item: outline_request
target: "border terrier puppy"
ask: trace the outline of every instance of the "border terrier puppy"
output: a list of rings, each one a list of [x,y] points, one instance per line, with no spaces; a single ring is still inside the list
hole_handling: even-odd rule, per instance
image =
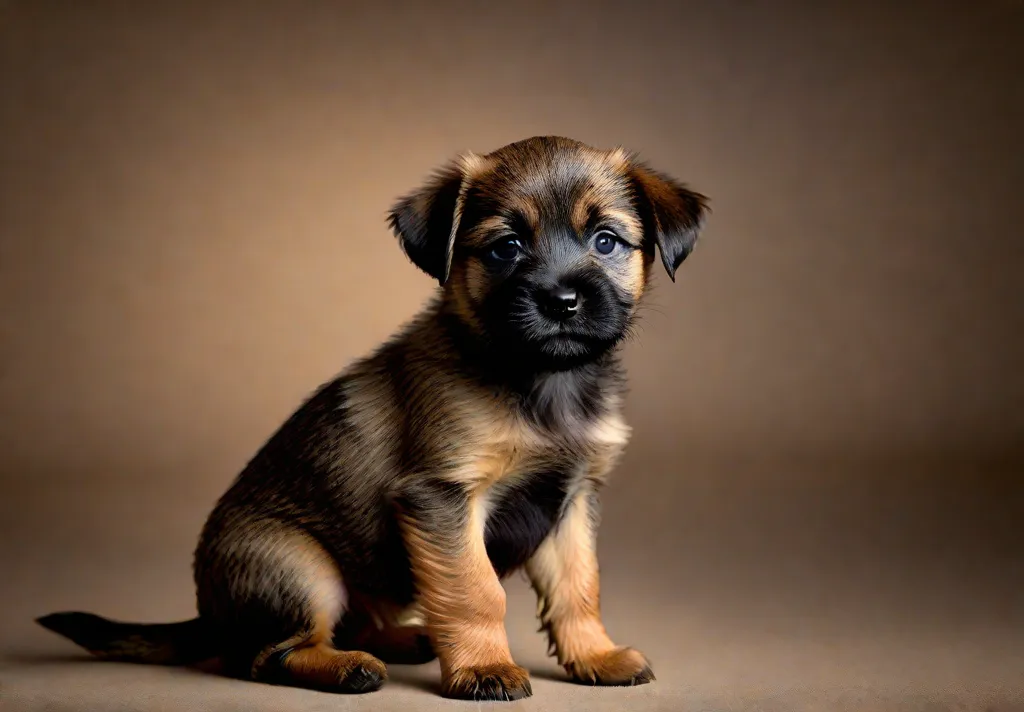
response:
[[[671,279],[694,247],[708,200],[620,149],[601,150],[562,137],[533,137],[484,155],[466,154],[444,167],[390,210],[389,223],[409,260],[441,285],[432,302],[394,337],[315,392],[263,446],[216,505],[200,537],[194,563],[199,616],[191,621],[160,624],[120,623],[86,613],[54,613],[37,621],[104,659],[182,665],[220,657],[228,673],[259,681],[341,692],[376,691],[387,678],[386,663],[440,662],[444,697],[511,701],[531,695],[530,675],[511,657],[504,624],[506,601],[501,578],[524,568],[539,598],[539,617],[560,665],[577,683],[632,686],[654,680],[650,664],[640,651],[613,643],[601,620],[596,539],[599,494],[631,432],[620,415],[625,384],[619,351],[633,324],[657,254]]]

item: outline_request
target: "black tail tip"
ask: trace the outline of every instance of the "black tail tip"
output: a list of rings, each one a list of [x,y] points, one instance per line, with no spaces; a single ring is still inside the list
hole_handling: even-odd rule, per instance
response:
[[[35,618],[34,622],[48,630],[55,631],[61,627],[62,621],[66,621],[68,616],[75,614],[68,612],[58,612],[40,616]]]
[[[37,624],[51,631],[66,637],[76,637],[83,632],[92,631],[102,619],[94,615],[82,612],[57,612],[38,617],[34,619]]]

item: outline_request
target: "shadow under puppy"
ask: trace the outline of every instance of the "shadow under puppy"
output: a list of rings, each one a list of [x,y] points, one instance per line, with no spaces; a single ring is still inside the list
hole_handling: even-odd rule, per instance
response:
[[[501,578],[524,567],[539,600],[539,614],[554,654],[572,679],[589,685],[637,685],[654,678],[644,654],[612,642],[600,618],[596,538],[599,493],[630,435],[621,415],[624,380],[618,349],[629,334],[657,254],[671,278],[693,248],[706,211],[706,198],[619,150],[600,150],[563,137],[534,137],[483,155],[462,155],[393,207],[389,222],[409,259],[441,285],[430,304],[390,340],[315,392],[260,450],[215,506],[199,539],[194,566],[199,616],[191,621],[162,624],[119,623],[86,613],[57,613],[38,622],[106,659],[164,664],[186,664],[219,657],[232,674],[261,681],[342,692],[375,691],[387,677],[385,662],[414,663],[439,659],[445,697],[493,700],[517,699],[531,695],[529,675],[510,655],[503,618],[506,604]]]

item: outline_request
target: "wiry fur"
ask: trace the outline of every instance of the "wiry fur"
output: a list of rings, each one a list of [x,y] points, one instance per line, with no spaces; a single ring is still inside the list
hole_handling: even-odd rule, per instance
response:
[[[199,618],[178,624],[149,625],[118,623],[83,613],[51,614],[39,622],[103,657],[171,665],[219,656],[236,675],[270,682],[349,692],[373,691],[386,679],[385,662],[441,661],[443,694],[459,698],[514,699],[531,694],[528,674],[511,659],[503,623],[505,600],[500,578],[524,567],[538,595],[540,620],[559,662],[574,680],[595,684],[639,684],[654,678],[641,653],[612,643],[601,623],[596,538],[599,492],[629,438],[621,413],[624,378],[617,351],[633,324],[657,250],[671,277],[692,249],[705,211],[705,199],[619,150],[601,151],[564,138],[538,136],[483,156],[468,155],[437,172],[421,189],[397,202],[390,223],[409,259],[441,285],[430,304],[392,339],[316,391],[259,451],[216,505],[203,530],[194,558]],[[573,319],[552,320],[542,308],[552,289],[567,285],[579,296]],[[497,260],[489,250],[513,235],[524,247],[512,264]],[[593,248],[602,225],[617,234],[616,250],[605,256]]]

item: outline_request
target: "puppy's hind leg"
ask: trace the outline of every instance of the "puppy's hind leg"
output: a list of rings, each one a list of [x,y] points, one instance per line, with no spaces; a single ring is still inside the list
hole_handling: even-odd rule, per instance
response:
[[[367,651],[387,664],[420,665],[431,662],[437,658],[428,634],[418,619],[402,620],[404,614],[408,614],[410,609],[396,611],[392,609],[384,611],[393,615],[377,616],[367,607],[361,607],[357,605],[348,611],[334,635],[334,646],[342,649]]]
[[[225,642],[227,668],[238,675],[262,682],[336,692],[362,693],[379,689],[387,678],[386,665],[366,652],[337,650],[332,643],[332,634],[344,611],[346,595],[343,579],[335,561],[316,540],[299,529],[279,521],[232,522],[216,535],[206,537],[197,556],[196,572],[201,613],[215,622]]]

